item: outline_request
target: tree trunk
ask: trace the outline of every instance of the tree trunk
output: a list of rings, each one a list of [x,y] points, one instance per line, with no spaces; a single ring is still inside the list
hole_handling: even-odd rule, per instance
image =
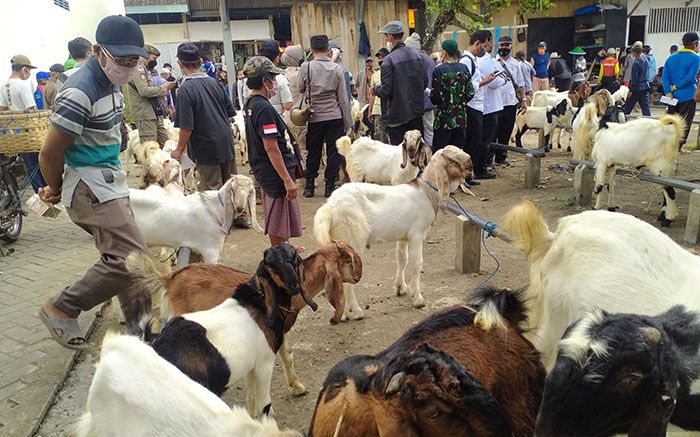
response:
[[[431,53],[436,43],[439,39],[442,33],[447,27],[449,25],[455,22],[456,18],[456,14],[451,11],[444,12],[437,15],[431,25],[428,25],[426,31],[426,35],[422,42],[422,49],[428,53]]]

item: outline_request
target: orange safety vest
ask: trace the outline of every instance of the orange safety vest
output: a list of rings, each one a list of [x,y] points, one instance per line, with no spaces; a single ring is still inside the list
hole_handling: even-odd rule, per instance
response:
[[[618,60],[614,58],[606,58],[601,61],[601,63],[603,67],[603,77],[615,77],[615,67],[618,63]]]

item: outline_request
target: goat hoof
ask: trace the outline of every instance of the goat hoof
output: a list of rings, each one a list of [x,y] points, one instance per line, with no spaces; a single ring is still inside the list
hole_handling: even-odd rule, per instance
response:
[[[364,314],[362,310],[358,308],[358,309],[354,311],[350,311],[348,315],[350,319],[355,320],[360,320],[364,318]]]
[[[613,212],[617,212],[620,208],[619,206],[615,206],[613,207],[607,207],[608,211]]]
[[[305,395],[309,392],[308,391],[303,384],[298,381],[296,381],[291,385],[292,391],[292,395],[296,397]]]
[[[417,309],[423,308],[425,306],[423,297],[419,295],[417,299],[416,297],[413,302],[413,307]]]
[[[661,228],[662,227],[667,227],[667,228],[671,226],[672,221],[668,219],[664,218],[663,220],[659,220]]]
[[[396,294],[397,296],[401,296],[405,295],[407,291],[406,290],[407,287],[405,283],[404,284],[396,285],[395,286]]]

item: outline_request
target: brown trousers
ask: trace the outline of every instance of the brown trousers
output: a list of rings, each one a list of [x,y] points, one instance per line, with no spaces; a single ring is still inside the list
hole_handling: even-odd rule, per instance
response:
[[[147,141],[157,141],[162,149],[162,147],[169,138],[167,132],[164,126],[162,117],[159,117],[155,120],[146,120],[136,121],[137,128],[139,132],[139,137],[141,144]]]
[[[147,248],[140,231],[135,222],[128,197],[116,199],[101,203],[85,183],[81,180],[75,189],[71,207],[66,210],[72,221],[94,237],[96,247],[101,254],[99,261],[87,270],[84,277],[54,296],[54,305],[73,318],[77,317],[81,311],[85,311],[112,298],[115,294],[118,299],[128,327],[132,333],[139,333],[138,320],[151,309],[150,297],[144,290],[139,281],[129,274],[125,265],[125,257],[132,252],[146,252]]]
[[[233,160],[218,164],[203,164],[197,163],[196,165],[200,180],[197,186],[197,191],[216,190],[221,188],[226,181],[230,178],[232,174]]]
[[[545,91],[549,90],[550,85],[549,83],[549,79],[545,78],[541,78],[533,77],[532,80],[532,90],[533,92],[540,91]]]

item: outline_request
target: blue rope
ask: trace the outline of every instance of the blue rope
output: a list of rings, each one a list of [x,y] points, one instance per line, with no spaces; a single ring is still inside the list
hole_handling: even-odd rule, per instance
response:
[[[483,227],[479,225],[480,220],[474,215],[465,210],[452,194],[450,196],[455,202],[466,217],[475,225],[482,227],[481,238],[482,245],[487,253],[496,264],[496,268],[481,282],[474,288],[474,290],[478,289],[487,283],[497,274],[500,269],[500,263],[490,250],[486,243],[486,238],[491,237],[497,228],[497,224],[490,221],[484,223]]]

